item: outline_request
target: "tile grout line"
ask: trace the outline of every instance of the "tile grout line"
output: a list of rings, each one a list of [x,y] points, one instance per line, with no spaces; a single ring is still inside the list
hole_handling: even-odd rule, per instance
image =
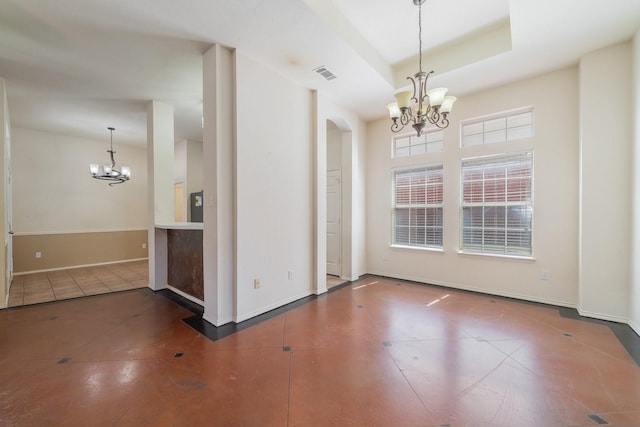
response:
[[[399,366],[396,361],[387,349],[387,354],[388,356],[401,374],[407,383],[422,406],[431,417],[435,416],[431,412],[427,407],[425,403],[419,395],[413,385],[407,377],[405,373]],[[389,341],[385,341],[385,343],[390,343]],[[389,347],[386,344],[385,347]]]
[[[289,351],[289,360],[288,381],[288,386],[287,407],[287,417],[286,426],[288,427],[290,422],[290,413],[291,407],[290,403],[291,397],[291,375],[292,353],[294,352]]]

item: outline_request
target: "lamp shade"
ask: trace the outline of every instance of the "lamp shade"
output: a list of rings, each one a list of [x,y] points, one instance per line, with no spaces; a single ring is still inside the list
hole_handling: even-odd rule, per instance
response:
[[[97,164],[90,164],[90,173],[93,175],[95,175],[99,173],[99,165]]]
[[[401,113],[397,102],[393,102],[386,105],[389,110],[389,114],[392,119],[396,118],[396,119],[400,117]]]
[[[442,113],[449,113],[452,111],[453,105],[457,99],[455,96],[446,96],[444,99],[440,109],[441,114]]]
[[[409,108],[411,99],[413,95],[413,93],[409,91],[404,91],[396,94],[395,96],[397,100],[397,104],[400,109],[407,108]]]
[[[121,172],[125,177],[130,178],[131,175],[131,171],[129,167],[127,166],[123,166]]]
[[[445,96],[448,89],[446,88],[435,88],[427,91],[427,95],[429,98],[429,102],[432,107],[442,105]]]

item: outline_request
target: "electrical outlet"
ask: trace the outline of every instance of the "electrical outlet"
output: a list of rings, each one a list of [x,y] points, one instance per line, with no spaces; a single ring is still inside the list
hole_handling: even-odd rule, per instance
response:
[[[146,243],[142,243],[142,248],[145,249],[147,248],[147,244]]]
[[[549,272],[545,270],[542,270],[540,274],[540,279],[543,280],[549,280]]]
[[[35,252],[35,257],[36,259],[40,259],[42,256],[41,252],[37,251],[39,252]]]
[[[293,280],[293,271],[289,270],[288,273],[288,280]]]
[[[261,279],[257,278],[255,279],[254,280],[254,289],[259,289],[260,287],[260,280]]]

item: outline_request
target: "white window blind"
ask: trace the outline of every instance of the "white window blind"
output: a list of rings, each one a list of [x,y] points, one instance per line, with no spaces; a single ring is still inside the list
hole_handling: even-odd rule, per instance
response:
[[[533,136],[533,107],[505,113],[501,113],[480,119],[475,119],[467,120],[461,123],[461,146],[464,147],[501,142],[508,142],[525,138],[529,138]]]
[[[419,137],[414,134],[401,135],[393,139],[393,154],[394,158],[405,157],[437,152],[441,152],[443,149],[443,141],[444,135],[442,130],[435,129],[433,130],[429,130]]]
[[[533,152],[526,152],[466,159],[462,159],[462,238],[461,247],[462,251],[501,254],[532,256],[533,188]]]
[[[442,164],[407,169],[393,171],[392,241],[392,244],[402,246],[427,247],[442,248],[443,186],[443,168]]]

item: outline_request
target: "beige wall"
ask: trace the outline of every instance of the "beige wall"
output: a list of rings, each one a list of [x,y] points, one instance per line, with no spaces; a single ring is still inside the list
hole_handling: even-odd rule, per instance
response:
[[[140,230],[105,232],[27,235],[14,235],[14,270],[16,274],[35,271],[57,269],[62,268],[147,258],[147,229]],[[41,258],[35,258],[36,252],[40,252]]]
[[[578,287],[578,69],[574,67],[462,97],[456,105],[450,127],[445,130],[444,152],[428,156],[398,159],[391,159],[391,141],[390,120],[386,118],[369,124],[368,133],[369,140],[367,162],[367,264],[370,273],[567,306],[576,306]],[[534,258],[529,260],[504,257],[459,254],[460,228],[460,162],[461,158],[526,149],[534,150]],[[440,161],[444,163],[445,184],[443,252],[390,248],[391,228],[391,170],[396,167]],[[534,106],[535,134],[533,138],[507,143],[461,148],[459,141],[459,121],[526,106]],[[541,271],[549,272],[549,280],[541,280]]]

